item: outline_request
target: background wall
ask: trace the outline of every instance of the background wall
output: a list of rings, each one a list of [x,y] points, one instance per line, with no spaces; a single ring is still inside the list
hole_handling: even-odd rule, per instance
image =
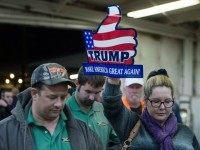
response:
[[[198,41],[196,49],[193,45],[197,43],[187,39],[183,40],[156,35],[142,33],[138,33],[138,41],[139,41],[137,49],[137,55],[135,59],[135,64],[144,64],[144,80],[150,71],[156,69],[161,68],[165,68],[168,72],[174,84],[175,92],[175,98],[180,105],[180,108],[187,111],[187,116],[184,120],[186,125],[190,126],[190,128],[194,131],[196,135],[198,140],[200,141],[200,114],[199,116],[200,110],[200,91],[199,93],[200,79],[199,75],[200,69],[200,46]]]
[[[161,68],[165,68],[168,72],[175,86],[175,96],[178,98],[180,94],[180,92],[179,94],[181,76],[182,68],[181,60],[182,56],[182,41],[177,39],[169,38],[157,35],[153,35],[141,33],[139,33],[138,38],[139,43],[138,46],[137,51],[137,55],[135,59],[135,64],[143,64],[144,66],[144,78],[145,80],[149,72],[155,69]]]

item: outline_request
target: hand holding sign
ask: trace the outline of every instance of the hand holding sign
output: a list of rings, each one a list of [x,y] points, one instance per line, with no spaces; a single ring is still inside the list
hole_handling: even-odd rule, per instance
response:
[[[136,41],[137,34],[134,29],[122,29],[118,27],[118,25],[121,19],[121,13],[118,6],[109,6],[108,9],[108,13],[105,19],[101,23],[99,27],[95,33],[90,30],[85,30],[84,33],[85,40],[88,60],[89,63],[83,63],[84,69],[84,73],[90,75],[103,75],[116,78],[127,77],[143,77],[143,69],[142,65],[134,65],[134,58],[136,54],[137,39]]]
[[[90,31],[85,31],[84,36],[85,34],[86,47],[87,49],[88,59],[90,63],[94,62],[96,63],[101,62],[111,64],[109,63],[116,64],[133,64],[133,58],[136,54],[136,50],[137,42],[136,37],[137,35],[135,30],[133,29],[120,29],[119,30],[118,25],[121,19],[121,14],[118,6],[112,6],[108,7],[109,12],[105,19],[103,20],[96,33],[94,34]]]
[[[112,78],[108,77],[107,80],[107,82],[111,84],[120,85],[121,81],[120,78]]]

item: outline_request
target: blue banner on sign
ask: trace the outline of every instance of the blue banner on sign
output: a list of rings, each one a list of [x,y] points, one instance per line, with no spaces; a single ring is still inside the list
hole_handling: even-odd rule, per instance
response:
[[[132,65],[116,64],[112,64],[94,63],[89,63],[86,62],[82,63],[84,70],[84,74],[87,75],[101,75],[116,78],[143,78],[143,65]]]

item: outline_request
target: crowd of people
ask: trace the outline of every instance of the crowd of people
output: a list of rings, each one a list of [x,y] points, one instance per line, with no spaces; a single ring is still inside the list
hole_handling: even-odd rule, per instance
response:
[[[191,129],[182,123],[178,105],[175,97],[173,84],[166,70],[164,69],[154,70],[150,72],[146,80],[139,78],[129,78],[125,79],[123,88],[119,78],[113,78],[96,75],[84,75],[82,66],[78,72],[78,79],[76,84],[68,78],[67,70],[62,65],[55,63],[46,63],[37,67],[33,72],[31,78],[31,86],[20,93],[16,96],[12,90],[8,89],[2,90],[0,104],[0,113],[1,117],[0,126],[0,150],[72,150],[116,150],[120,149],[125,150],[157,150],[200,150],[199,143]]]

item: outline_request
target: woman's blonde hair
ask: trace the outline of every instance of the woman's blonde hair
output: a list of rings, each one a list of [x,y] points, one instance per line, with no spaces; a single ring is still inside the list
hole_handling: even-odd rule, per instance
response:
[[[160,87],[164,86],[170,88],[171,90],[172,98],[174,98],[174,91],[173,84],[168,75],[166,70],[164,69],[160,69],[156,71],[155,70],[150,72],[144,85],[144,98],[147,100],[150,96],[152,94],[152,90],[156,87],[157,87],[161,86]]]

